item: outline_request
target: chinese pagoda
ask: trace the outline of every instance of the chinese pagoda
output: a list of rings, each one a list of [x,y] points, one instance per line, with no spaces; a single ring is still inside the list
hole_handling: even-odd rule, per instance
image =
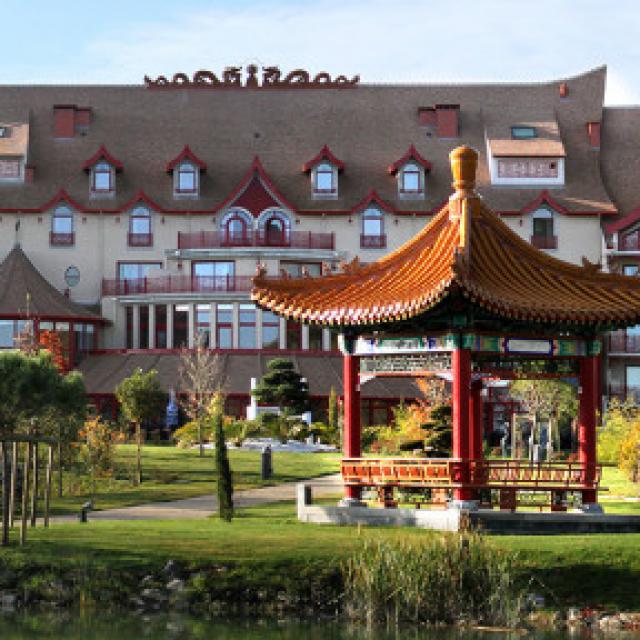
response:
[[[253,298],[261,307],[302,322],[329,325],[340,332],[344,361],[344,456],[342,470],[348,498],[356,503],[363,488],[376,488],[387,507],[395,505],[394,489],[429,489],[454,498],[449,505],[467,508],[490,503],[494,495],[502,509],[514,510],[520,494],[545,493],[553,510],[565,510],[568,493],[581,498],[583,511],[598,511],[597,496],[600,472],[596,457],[596,424],[599,407],[599,358],[602,334],[613,329],[640,323],[640,288],[636,278],[603,273],[596,264],[572,265],[552,257],[523,240],[484,204],[475,187],[478,153],[465,145],[450,153],[454,191],[448,202],[424,229],[403,246],[373,264],[345,264],[341,273],[315,278],[269,278],[261,270],[254,280]],[[528,460],[483,460],[482,434],[482,388],[487,379],[577,378],[579,385],[578,462],[532,462]],[[452,381],[453,458],[449,459],[409,458],[381,459],[361,458],[360,381],[371,375],[440,375]]]

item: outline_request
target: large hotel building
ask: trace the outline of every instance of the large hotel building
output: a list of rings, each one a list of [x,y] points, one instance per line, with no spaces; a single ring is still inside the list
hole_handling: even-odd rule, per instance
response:
[[[326,329],[293,323],[255,307],[250,300],[251,280],[258,264],[265,265],[268,273],[299,278],[348,268],[351,261],[371,262],[400,246],[427,223],[451,193],[448,153],[463,142],[479,150],[478,192],[515,232],[541,250],[573,263],[635,275],[640,261],[640,107],[604,108],[605,68],[546,83],[461,85],[374,85],[354,79],[250,67],[217,74],[207,72],[146,80],[138,86],[3,86],[0,92],[0,345],[11,349],[25,322],[32,321],[36,330],[53,329],[60,333],[68,363],[84,372],[87,391],[103,410],[113,410],[115,385],[137,367],[157,369],[167,390],[178,387],[179,348],[193,346],[197,334],[221,354],[228,377],[228,411],[240,415],[249,401],[250,379],[261,375],[268,360],[278,354],[291,358],[309,382],[312,396],[321,404],[332,386],[341,392],[341,364],[335,334]],[[640,395],[640,328],[610,334],[604,349],[602,396]],[[378,379],[362,385],[363,421],[372,425],[386,422],[393,404],[416,393],[406,380]],[[498,396],[488,403],[489,421],[502,419],[510,401]]]

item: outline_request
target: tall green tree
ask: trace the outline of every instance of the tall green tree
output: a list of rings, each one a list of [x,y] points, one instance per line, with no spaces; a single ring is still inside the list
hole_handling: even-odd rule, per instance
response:
[[[218,509],[219,517],[228,522],[232,520],[234,513],[232,472],[231,472],[223,425],[223,404],[222,397],[219,393],[212,401],[210,407],[210,411],[215,437],[215,447],[216,469],[217,487]]]
[[[150,422],[160,417],[166,405],[167,395],[160,385],[157,371],[151,370],[145,373],[139,367],[131,376],[123,380],[116,388],[115,393],[125,418],[134,424],[136,437],[136,483],[141,485],[142,479],[141,449],[142,445],[142,425]]]
[[[299,414],[309,410],[309,392],[307,382],[303,380],[299,373],[295,370],[293,362],[287,359],[277,358],[268,363],[266,372],[260,382],[254,390],[253,394],[259,403],[279,407],[283,412]]]

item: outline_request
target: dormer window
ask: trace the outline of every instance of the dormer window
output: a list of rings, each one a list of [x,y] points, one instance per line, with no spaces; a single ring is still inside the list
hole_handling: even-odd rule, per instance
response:
[[[116,174],[123,170],[123,164],[110,154],[104,146],[101,146],[95,154],[84,163],[83,168],[89,175],[89,189],[91,198],[111,198],[115,196],[116,188]]]
[[[92,193],[110,193],[114,191],[115,183],[114,172],[111,166],[106,162],[100,162],[95,165],[92,171],[92,183],[91,187]]]
[[[60,205],[55,210],[52,217],[51,222],[50,244],[53,246],[73,246],[75,242],[74,225],[74,220],[73,213],[69,207],[65,205]]]
[[[166,171],[173,177],[173,196],[177,199],[199,198],[200,181],[201,173],[206,172],[206,163],[198,158],[187,144],[182,151],[172,160],[166,165]]]
[[[177,195],[197,195],[198,191],[198,170],[191,162],[185,161],[178,166],[178,170],[174,172],[175,180],[175,191]]]
[[[531,126],[518,125],[511,127],[511,135],[512,139],[532,139],[537,137],[537,131],[535,127]]]
[[[411,145],[407,152],[398,160],[389,166],[387,170],[389,174],[396,176],[398,185],[398,195],[400,199],[422,199],[425,197],[426,177],[426,173],[431,170],[431,163],[419,154],[414,145]]]
[[[337,158],[325,144],[318,155],[302,166],[303,173],[310,173],[311,181],[311,196],[315,199],[336,199],[338,196],[338,175],[344,168],[344,163]]]

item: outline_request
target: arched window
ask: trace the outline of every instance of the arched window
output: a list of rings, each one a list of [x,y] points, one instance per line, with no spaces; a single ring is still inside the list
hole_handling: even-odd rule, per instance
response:
[[[319,194],[332,194],[336,192],[336,179],[335,175],[336,171],[332,165],[328,163],[322,163],[315,168],[314,175],[314,193]]]
[[[288,246],[290,241],[290,222],[289,218],[283,211],[277,210],[267,210],[260,215],[259,222],[259,230],[260,228],[259,240],[260,244],[267,246]]]
[[[50,243],[53,245],[69,246],[74,244],[74,220],[73,213],[69,207],[65,205],[60,205],[55,210],[52,217],[51,228]]]
[[[151,246],[153,241],[151,227],[151,215],[149,210],[143,206],[137,206],[131,212],[129,218],[129,246]]]
[[[557,249],[557,238],[554,234],[554,219],[553,212],[546,208],[540,208],[533,213],[532,222],[532,232],[531,241],[534,246],[540,249]]]
[[[243,246],[251,245],[253,220],[249,214],[242,210],[232,210],[224,216],[221,225],[221,243],[226,245]]]
[[[386,246],[386,236],[384,233],[384,217],[382,211],[375,207],[368,207],[362,214],[361,248],[382,248]]]
[[[405,165],[400,173],[400,193],[409,195],[414,194],[418,194],[423,192],[423,170],[417,165],[413,163],[410,163]]]
[[[196,194],[198,191],[198,169],[190,162],[185,161],[180,164],[176,173],[176,182],[175,189],[177,194]]]
[[[105,161],[101,161],[93,167],[92,176],[92,181],[91,190],[95,193],[108,193],[114,191],[113,171],[111,165]]]

